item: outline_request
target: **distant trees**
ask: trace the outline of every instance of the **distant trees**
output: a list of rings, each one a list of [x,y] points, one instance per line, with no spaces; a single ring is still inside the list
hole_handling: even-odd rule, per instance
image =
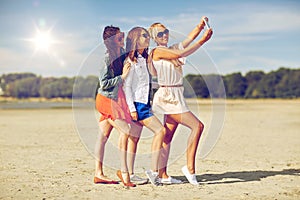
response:
[[[95,93],[97,89],[98,85],[98,78],[95,76],[89,76],[85,78],[81,77],[77,77],[75,83],[74,81],[73,96],[75,98],[93,98],[95,97]]]
[[[185,97],[190,98],[194,97],[205,98],[213,97],[214,98],[300,98],[300,69],[295,69],[281,68],[276,71],[272,71],[268,73],[264,73],[263,71],[250,71],[243,76],[241,73],[234,73],[223,76],[211,74],[209,75],[201,75],[189,74],[185,76],[184,83],[185,88],[184,93]],[[98,77],[94,76],[80,77],[71,77],[73,78],[63,77],[59,78],[51,77],[44,78],[31,73],[13,73],[11,74],[3,74],[0,78],[0,85],[3,95],[18,98],[40,97],[49,98],[55,98],[59,97],[64,98],[94,98],[98,87]]]
[[[72,78],[63,77],[59,78],[50,77],[44,78],[37,76],[33,74],[22,73],[20,74],[14,74],[2,75],[0,78],[1,87],[3,92],[4,92],[4,96],[8,96],[18,98],[40,97],[49,98],[72,98],[73,93],[73,89],[78,92],[76,98],[89,98],[94,97],[95,92],[95,88],[98,82],[98,78],[93,76]]]
[[[300,69],[293,69],[281,68],[276,71],[272,71],[267,74],[261,71],[250,71],[244,76],[240,73],[234,73],[223,76],[215,75],[194,75],[190,74],[185,77],[188,82],[192,87],[197,97],[206,98],[210,96],[216,98],[225,97],[225,94],[223,94],[222,85],[224,83],[225,90],[227,98],[296,98],[300,97]],[[189,97],[190,92],[184,96]]]
[[[256,98],[260,97],[258,96],[259,94],[258,89],[260,81],[265,75],[265,73],[261,71],[251,71],[253,72],[248,72],[245,76],[246,81],[247,85],[247,88],[245,92],[245,97],[248,98]]]
[[[229,97],[236,98],[240,97],[244,97],[246,91],[247,85],[246,79],[240,74],[242,73],[234,73],[229,75],[228,75],[224,77],[224,81],[225,85],[226,95]]]
[[[250,73],[250,72],[246,74],[246,78],[248,83],[248,86],[245,97],[248,98],[295,98],[300,97],[300,69],[294,69],[280,68],[279,70],[270,72],[271,73],[265,74],[262,72],[254,72]]]
[[[202,76],[196,75],[192,75],[190,74],[185,77],[185,85],[184,83],[185,89],[185,91],[184,96],[189,98],[197,96],[197,97],[201,97],[205,98],[209,97],[209,91],[206,85],[205,81]],[[186,89],[186,88],[190,88],[188,89]],[[186,86],[188,85],[189,87]]]
[[[38,97],[38,91],[40,79],[40,77],[37,77],[35,74],[31,73],[16,73],[14,74],[2,75],[0,80],[0,85],[6,96],[18,97],[19,98]]]
[[[71,78],[64,77],[60,78],[48,78],[42,79],[40,85],[39,89],[39,93],[40,97],[51,98],[55,98],[59,97],[64,98],[71,98],[72,96],[74,80],[74,78]]]

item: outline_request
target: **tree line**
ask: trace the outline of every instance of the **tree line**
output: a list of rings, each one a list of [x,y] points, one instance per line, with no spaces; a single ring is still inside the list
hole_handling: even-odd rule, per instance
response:
[[[219,75],[211,74],[207,75],[189,74],[184,77],[184,84],[185,88],[184,95],[188,98],[194,97],[203,98],[260,98],[300,98],[300,69],[279,68],[281,69],[267,73],[260,71],[251,71],[243,75],[239,72],[225,75]],[[33,73],[11,73],[9,74],[4,74],[0,76],[0,88],[2,96],[20,98],[38,97],[51,98],[94,98],[98,85],[98,76],[76,77],[59,77],[44,77],[38,76]]]

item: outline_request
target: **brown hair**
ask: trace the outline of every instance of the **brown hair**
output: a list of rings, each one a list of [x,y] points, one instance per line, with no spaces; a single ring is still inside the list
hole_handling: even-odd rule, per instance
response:
[[[116,45],[114,38],[115,40],[116,35],[120,32],[120,28],[119,27],[115,27],[111,25],[112,26],[106,26],[104,29],[103,33],[103,37],[104,43],[107,49],[108,55],[109,53],[110,62],[110,66],[113,71],[114,75],[114,76],[123,74],[122,73],[123,65],[123,60],[124,62],[125,55],[118,55],[118,49],[116,48],[120,48]],[[123,50],[125,49],[121,49],[121,52],[125,51]]]
[[[128,56],[132,61],[136,62],[136,59],[138,55],[138,50],[137,43],[140,37],[141,37],[141,32],[144,30],[147,34],[148,32],[145,28],[141,27],[133,27],[128,33],[126,40],[126,51],[128,55]],[[143,50],[142,56],[147,59],[148,59],[148,48]]]

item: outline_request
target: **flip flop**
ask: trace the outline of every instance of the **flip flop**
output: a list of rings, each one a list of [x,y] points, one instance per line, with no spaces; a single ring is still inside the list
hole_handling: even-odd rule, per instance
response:
[[[119,182],[112,180],[111,181],[98,178],[99,177],[94,177],[94,183],[97,184],[119,184]]]
[[[120,179],[124,185],[124,186],[129,187],[136,187],[136,185],[135,184],[131,182],[125,183],[123,177],[122,176],[122,172],[119,170],[118,169],[116,175],[117,173],[117,175]]]

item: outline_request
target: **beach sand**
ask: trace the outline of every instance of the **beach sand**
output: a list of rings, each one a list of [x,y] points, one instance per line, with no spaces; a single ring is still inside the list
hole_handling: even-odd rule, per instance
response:
[[[94,158],[87,150],[79,136],[73,113],[71,108],[49,109],[0,109],[0,199],[154,199],[265,199],[300,199],[300,100],[226,100],[226,111],[221,136],[212,152],[204,158],[197,157],[196,169],[198,182],[202,183],[198,187],[187,183],[176,185],[167,185],[156,187],[150,184],[140,185],[135,188],[125,189],[122,184],[114,185],[97,185],[93,183],[94,167]],[[181,171],[181,167],[187,162],[184,154],[169,165],[169,174],[182,180],[186,180]],[[211,110],[208,100],[199,100],[199,106],[203,122],[207,125]],[[108,176],[117,179],[115,168],[106,165],[105,172]],[[143,140],[138,148],[142,149],[151,149]],[[146,177],[141,168],[137,167],[140,176]],[[171,148],[177,148],[174,144]]]

